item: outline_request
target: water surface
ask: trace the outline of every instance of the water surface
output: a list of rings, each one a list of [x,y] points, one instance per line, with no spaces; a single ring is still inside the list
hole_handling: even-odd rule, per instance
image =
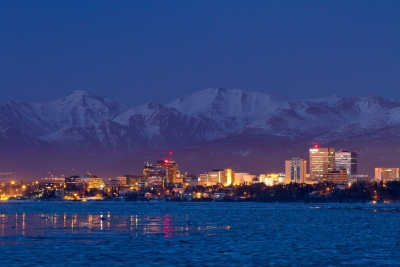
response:
[[[366,204],[352,205],[345,204],[315,205],[293,204],[237,203],[193,203],[85,202],[21,202],[15,203],[5,202],[0,204],[0,262],[8,266],[69,266],[73,265],[120,266],[142,265],[147,266],[292,266],[306,265],[321,266],[355,265],[382,266],[400,266],[400,213],[397,205],[370,205]]]

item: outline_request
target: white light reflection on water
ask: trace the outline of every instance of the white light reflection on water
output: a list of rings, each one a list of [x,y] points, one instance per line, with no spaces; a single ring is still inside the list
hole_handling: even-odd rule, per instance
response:
[[[28,260],[26,265],[57,266],[79,265],[114,266],[136,265],[181,266],[264,266],[268,265],[287,266],[311,265],[318,266],[357,265],[378,266],[387,265],[394,266],[399,265],[400,241],[398,223],[400,217],[399,206],[387,206],[329,205],[308,206],[303,204],[222,203],[67,203],[27,203],[16,205],[9,203],[0,205],[1,217],[0,262],[7,266],[22,266],[20,259]]]
[[[143,235],[148,236],[162,234],[165,239],[174,236],[188,235],[188,232],[216,229],[229,229],[229,226],[220,226],[212,227],[208,225],[189,228],[186,223],[188,219],[184,221],[177,220],[169,214],[165,214],[161,216],[135,215],[113,215],[109,212],[106,217],[101,214],[94,214],[90,213],[86,215],[71,214],[63,213],[62,220],[58,220],[57,214],[52,213],[30,214],[24,212],[13,214],[3,214],[1,225],[1,236],[6,237],[19,236],[33,238],[47,236],[57,236],[65,234],[86,234],[89,241],[91,237],[95,238],[96,231],[104,231],[112,235],[118,232],[124,232],[127,234]],[[18,244],[21,240],[17,239],[14,243]],[[14,231],[6,231],[6,229],[14,229]],[[74,242],[79,240],[72,239],[69,241]],[[23,239],[27,243],[30,239]]]

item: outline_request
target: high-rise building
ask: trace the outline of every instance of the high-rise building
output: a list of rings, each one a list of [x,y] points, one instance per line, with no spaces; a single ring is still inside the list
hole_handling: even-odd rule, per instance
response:
[[[147,170],[147,175],[148,179],[147,180],[148,186],[153,187],[165,187],[166,185],[166,177],[167,179],[166,173],[166,169],[162,168],[153,168]]]
[[[324,173],[327,173],[331,171],[335,168],[335,149],[333,148],[321,148],[317,145],[313,146],[315,147],[309,149],[310,157],[310,178],[313,179],[318,179],[316,180],[322,179]]]
[[[357,153],[343,150],[341,150],[335,153],[335,168],[338,169],[346,169],[347,171],[347,175],[356,175],[357,173]]]
[[[399,180],[400,178],[400,168],[375,168],[375,179],[385,182],[388,181]]]
[[[152,166],[153,165],[147,162],[145,162],[143,170],[143,180],[146,181],[148,180],[148,171],[150,170],[155,168]]]
[[[306,160],[298,158],[293,158],[290,160],[286,160],[285,163],[285,182],[286,184],[293,183],[305,183],[306,179]]]
[[[166,171],[167,182],[170,183],[176,183],[177,181],[178,167],[178,163],[177,165],[176,161],[170,160],[158,160],[156,164],[156,168],[164,168]]]

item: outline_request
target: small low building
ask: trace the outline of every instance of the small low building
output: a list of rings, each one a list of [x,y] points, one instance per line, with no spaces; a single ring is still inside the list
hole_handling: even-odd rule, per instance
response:
[[[334,170],[327,172],[323,174],[322,181],[327,182],[329,182],[337,184],[346,184],[348,181],[347,174],[347,170],[345,169],[334,169]]]
[[[348,182],[349,184],[357,182],[360,183],[360,182],[371,183],[373,181],[372,177],[370,177],[366,174],[362,174],[364,175],[348,175]]]

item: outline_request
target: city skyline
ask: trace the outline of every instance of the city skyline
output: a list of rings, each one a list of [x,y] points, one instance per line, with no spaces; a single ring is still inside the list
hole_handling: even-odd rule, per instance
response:
[[[173,151],[168,152],[169,157],[165,157],[156,161],[155,165],[148,161],[144,162],[141,174],[135,173],[126,174],[123,176],[118,176],[117,180],[122,177],[122,179],[133,179],[140,182],[145,181],[160,187],[164,187],[168,184],[182,184],[186,177],[194,177],[203,183],[222,184],[226,185],[247,182],[261,182],[269,185],[268,178],[277,175],[282,174],[280,183],[308,183],[323,182],[336,173],[343,174],[348,178],[363,178],[368,177],[368,174],[357,174],[357,153],[342,149],[335,152],[335,148],[326,148],[322,147],[318,144],[314,144],[312,148],[309,148],[309,161],[296,157],[284,161],[284,168],[276,173],[266,172],[257,175],[251,174],[255,172],[237,172],[229,167],[219,168],[215,168],[209,167],[213,171],[206,173],[194,173],[186,169],[182,172],[178,168],[178,162],[172,157]],[[380,167],[374,167],[375,173],[374,179],[384,180],[388,178],[380,178],[389,175],[390,179],[398,179],[398,168]],[[97,179],[97,175],[94,176],[88,171],[85,176],[73,175],[43,177],[40,179],[46,179],[55,180],[68,178],[93,177]],[[381,175],[382,170],[390,172],[389,174]],[[16,172],[5,173],[15,175],[14,180],[17,174]],[[100,185],[96,179],[95,184]],[[242,178],[235,178],[236,175]],[[115,180],[115,177],[108,179]]]
[[[2,265],[63,266],[263,266],[267,264],[277,266],[393,265],[399,262],[398,220],[400,197],[400,67],[400,1],[242,0],[192,1],[170,0],[94,0],[72,1],[46,0],[8,0],[0,2],[0,252]]]
[[[221,88],[212,88],[199,91],[191,95],[184,96],[166,105],[150,103],[131,108],[107,98],[100,97],[83,91],[76,91],[64,98],[42,103],[15,102],[0,104],[1,113],[0,128],[4,132],[0,135],[1,159],[1,172],[17,171],[21,175],[39,177],[50,175],[67,175],[74,170],[80,173],[93,172],[113,176],[121,169],[137,172],[142,168],[140,162],[167,155],[172,149],[179,161],[195,172],[205,171],[207,166],[221,167],[230,165],[239,171],[254,170],[259,173],[268,171],[278,172],[283,161],[294,156],[308,159],[306,152],[311,145],[317,143],[357,152],[360,159],[359,172],[373,175],[374,158],[378,157],[381,166],[397,166],[396,158],[389,156],[396,151],[397,130],[400,102],[387,100],[376,96],[341,98],[337,96],[304,100],[291,99],[255,92]],[[377,143],[377,134],[383,138]],[[273,151],[282,151],[278,155]]]

